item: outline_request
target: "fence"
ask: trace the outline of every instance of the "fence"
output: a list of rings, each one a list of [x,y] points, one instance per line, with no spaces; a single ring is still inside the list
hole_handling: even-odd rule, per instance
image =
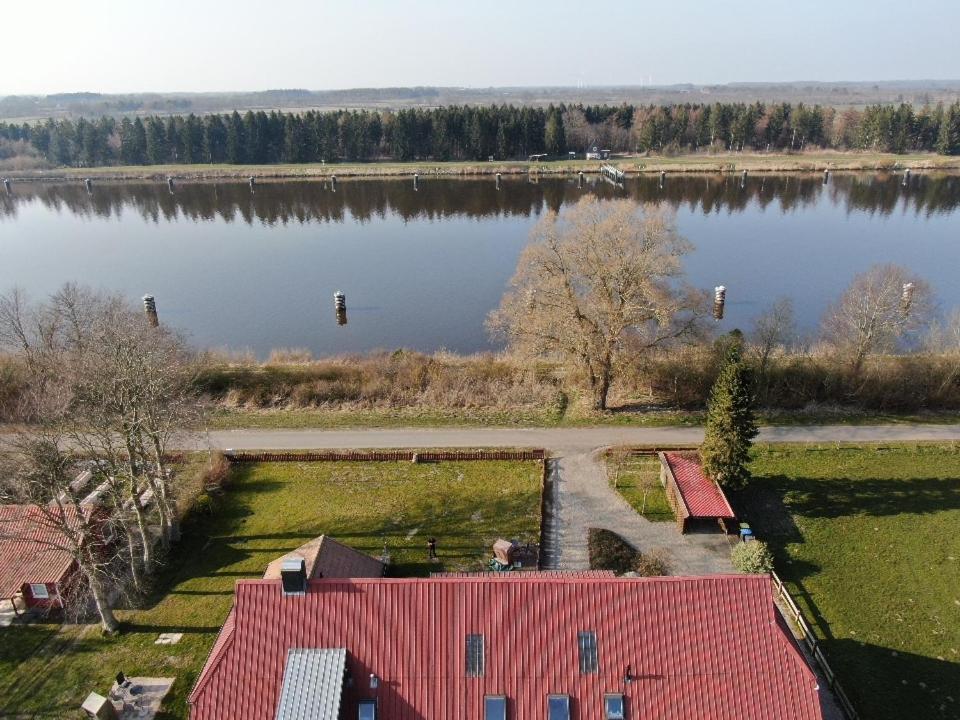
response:
[[[499,460],[514,460],[518,461],[535,460],[542,461],[545,457],[545,451],[541,449],[532,450],[489,450],[467,451],[373,451],[369,452],[357,451],[271,452],[240,452],[228,450],[224,454],[232,462],[240,463],[259,462],[335,462],[348,461],[371,462],[441,462]]]
[[[771,572],[777,599],[788,609],[790,618],[798,629],[805,644],[828,682],[828,686],[832,691],[845,715],[851,720],[859,720],[859,716],[838,681],[835,674],[829,665],[816,637],[800,610],[782,581],[775,573]]]

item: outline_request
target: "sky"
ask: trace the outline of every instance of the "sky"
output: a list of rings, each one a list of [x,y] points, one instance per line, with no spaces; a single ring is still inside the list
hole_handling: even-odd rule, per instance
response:
[[[0,16],[0,47],[5,60],[0,76],[0,94],[47,94],[56,92],[237,91],[283,88],[327,89],[426,85],[484,87],[488,86],[706,84],[748,81],[960,79],[959,0],[728,0],[588,0],[513,0],[507,3],[458,0],[165,0],[39,0],[33,3],[4,0]]]

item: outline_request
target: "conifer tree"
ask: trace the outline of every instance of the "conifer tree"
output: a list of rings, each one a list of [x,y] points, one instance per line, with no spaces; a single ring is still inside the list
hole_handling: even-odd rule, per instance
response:
[[[740,343],[734,343],[729,349],[725,363],[712,389],[708,407],[705,438],[700,450],[704,471],[721,485],[730,488],[743,488],[749,480],[750,476],[748,467],[750,447],[758,432],[753,406],[752,374],[742,358]]]
[[[960,103],[955,103],[945,111],[941,125],[940,132],[937,144],[937,153],[945,155],[956,155],[960,154]]]
[[[561,110],[555,109],[550,113],[546,122],[544,139],[547,153],[554,156],[562,154],[566,152],[566,142],[565,129]]]

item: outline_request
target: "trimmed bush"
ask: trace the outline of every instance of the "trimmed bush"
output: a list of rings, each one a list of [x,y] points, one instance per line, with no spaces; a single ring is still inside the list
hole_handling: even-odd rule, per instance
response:
[[[664,558],[659,554],[655,552],[650,554],[639,553],[634,565],[633,570],[637,575],[644,577],[655,577],[667,575],[668,568]]]
[[[608,570],[621,574],[632,571],[640,554],[635,548],[619,535],[609,530],[600,528],[590,528],[588,534],[589,561],[591,570]]]
[[[742,573],[751,574],[767,574],[773,571],[773,557],[765,542],[753,540],[755,541],[739,543],[732,552],[731,559],[735,569]]]

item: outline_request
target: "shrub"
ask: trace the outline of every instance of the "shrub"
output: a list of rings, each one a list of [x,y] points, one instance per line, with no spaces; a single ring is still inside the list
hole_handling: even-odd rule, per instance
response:
[[[742,573],[751,574],[767,574],[773,571],[773,557],[765,542],[755,540],[738,544],[732,552],[731,559],[735,569]]]
[[[610,570],[620,575],[633,570],[640,556],[639,552],[623,538],[610,530],[599,528],[590,528],[588,534],[588,544],[590,568],[594,570]]]
[[[655,552],[650,554],[637,553],[637,558],[634,564],[633,571],[637,574],[644,577],[656,577],[666,575],[668,570],[667,564],[664,558],[658,553]]]
[[[201,480],[201,487],[205,493],[222,489],[229,483],[230,469],[230,463],[226,456],[220,451],[215,451],[210,454],[209,460],[202,473]]]

